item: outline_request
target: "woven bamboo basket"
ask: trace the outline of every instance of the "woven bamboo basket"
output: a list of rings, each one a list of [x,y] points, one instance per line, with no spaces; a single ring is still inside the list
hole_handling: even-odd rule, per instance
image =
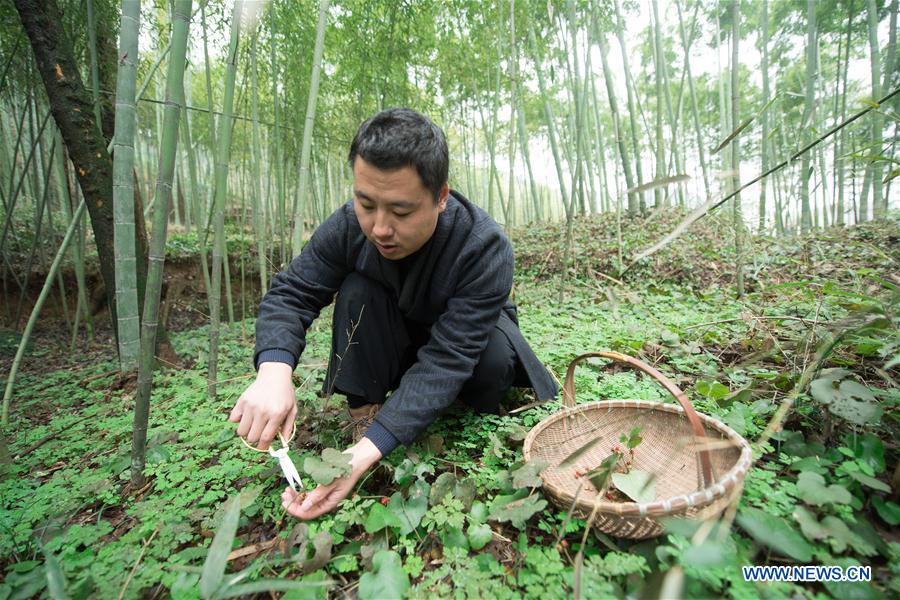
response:
[[[590,352],[577,357],[568,365],[563,392],[564,409],[538,423],[528,434],[524,443],[525,460],[544,460],[548,465],[541,474],[544,492],[558,507],[590,522],[597,529],[615,537],[642,539],[658,536],[664,531],[660,521],[664,517],[703,519],[715,517],[740,493],[744,478],[751,464],[750,444],[732,429],[717,419],[697,413],[684,393],[670,380],[654,368],[635,358],[615,352]],[[637,400],[612,400],[575,404],[574,374],[577,363],[591,357],[606,358],[638,369],[655,378],[681,405]],[[617,502],[606,499],[579,474],[597,467],[608,456],[622,434],[627,435],[635,427],[640,427],[642,441],[635,449],[632,467],[649,473],[655,478],[655,498],[649,502]],[[560,465],[576,451],[598,437],[597,442],[564,467]]]

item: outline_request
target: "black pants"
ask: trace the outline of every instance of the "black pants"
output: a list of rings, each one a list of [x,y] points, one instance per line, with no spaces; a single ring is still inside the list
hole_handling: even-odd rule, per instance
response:
[[[415,363],[417,350],[429,341],[429,326],[408,320],[400,313],[394,294],[379,283],[357,273],[351,273],[342,284],[335,301],[333,321],[332,349],[324,387],[326,393],[338,392],[347,395],[351,407],[384,402],[387,392],[397,389],[404,373]],[[528,379],[506,334],[495,327],[470,379],[463,386],[459,398],[478,412],[498,414],[502,399],[513,385],[528,386]]]

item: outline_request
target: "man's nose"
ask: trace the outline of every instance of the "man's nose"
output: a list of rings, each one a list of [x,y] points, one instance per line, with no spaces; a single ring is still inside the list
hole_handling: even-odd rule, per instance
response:
[[[375,220],[372,232],[374,237],[383,239],[390,237],[392,230],[391,218],[387,212],[377,211],[376,212]]]

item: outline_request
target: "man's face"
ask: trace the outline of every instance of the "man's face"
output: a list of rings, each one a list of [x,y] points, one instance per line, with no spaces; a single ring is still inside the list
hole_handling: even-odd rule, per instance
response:
[[[429,189],[425,187],[415,168],[410,166],[392,170],[380,170],[357,156],[354,163],[354,209],[363,232],[385,258],[395,260],[408,256],[420,249],[431,237],[435,230],[439,214],[445,209],[449,189],[447,183],[443,186],[436,204]]]

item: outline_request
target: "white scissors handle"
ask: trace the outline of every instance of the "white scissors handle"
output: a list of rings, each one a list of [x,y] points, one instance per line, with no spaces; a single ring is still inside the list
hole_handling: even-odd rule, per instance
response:
[[[295,491],[304,489],[301,479],[296,467],[291,459],[288,455],[288,447],[283,447],[277,450],[269,449],[268,451],[270,455],[277,459],[287,481],[291,488]]]

